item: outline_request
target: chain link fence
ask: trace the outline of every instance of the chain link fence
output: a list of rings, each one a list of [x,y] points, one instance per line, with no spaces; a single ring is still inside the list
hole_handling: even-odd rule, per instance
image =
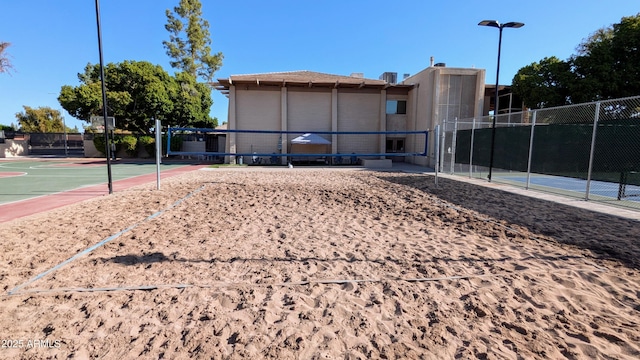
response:
[[[487,179],[491,171],[491,181],[617,205],[640,209],[640,96],[591,103],[505,114],[474,119],[446,119],[442,122],[439,143],[439,172]],[[490,157],[493,146],[493,163]]]
[[[83,135],[79,133],[29,133],[27,137],[29,141],[30,149],[29,153],[32,155],[67,155],[82,156],[84,155],[83,146]]]

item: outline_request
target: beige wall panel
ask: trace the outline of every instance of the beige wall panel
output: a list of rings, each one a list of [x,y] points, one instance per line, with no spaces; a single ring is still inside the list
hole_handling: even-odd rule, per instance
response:
[[[380,111],[380,92],[370,93],[344,92],[338,91],[338,131],[379,131]],[[358,153],[378,153],[379,135],[338,135],[338,152],[343,154]]]
[[[331,89],[322,92],[314,91],[304,91],[289,89],[287,101],[288,121],[288,131],[295,131],[313,132],[317,131],[331,131]]]
[[[407,124],[409,117],[407,114],[386,114],[386,131],[407,131]],[[404,137],[404,135],[397,135],[401,137]],[[390,135],[386,136],[389,137]]]
[[[267,90],[243,90],[236,87],[236,129],[241,130],[280,130],[281,122],[281,93],[278,88],[277,91]],[[236,153],[279,153],[278,146],[279,134],[264,134],[238,133],[236,139],[237,146]],[[251,161],[251,157],[249,156],[243,159],[246,164]]]

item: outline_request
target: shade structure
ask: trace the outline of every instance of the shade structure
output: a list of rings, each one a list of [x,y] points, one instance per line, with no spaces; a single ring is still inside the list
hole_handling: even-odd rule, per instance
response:
[[[326,154],[330,151],[329,148],[332,142],[316,134],[310,133],[306,133],[291,140],[290,152],[292,155],[291,162],[302,163],[325,163],[327,159],[325,156],[319,154]],[[318,154],[317,158],[314,154]],[[304,156],[299,156],[304,154]],[[297,154],[301,155],[296,156]]]
[[[295,138],[291,140],[291,144],[295,144],[316,145],[329,145],[332,143],[328,140],[327,140],[320,136],[312,133],[306,133],[302,135]]]

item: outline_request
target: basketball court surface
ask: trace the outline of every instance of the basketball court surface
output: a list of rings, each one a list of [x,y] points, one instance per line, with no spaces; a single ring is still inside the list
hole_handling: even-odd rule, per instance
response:
[[[21,217],[53,209],[102,195],[108,194],[108,175],[106,161],[93,159],[32,159],[0,160],[0,222],[8,221]],[[128,162],[116,161],[111,164],[113,191],[121,190],[134,186],[155,181],[157,177],[155,164],[150,162]],[[203,166],[180,164],[160,164],[161,178],[163,178],[198,169]]]

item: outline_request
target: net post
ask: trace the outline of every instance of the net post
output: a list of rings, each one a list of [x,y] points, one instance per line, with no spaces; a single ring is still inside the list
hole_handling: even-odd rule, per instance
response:
[[[423,153],[426,158],[428,155],[428,148],[429,132],[427,129],[425,132],[424,130],[425,140],[425,144]],[[416,141],[417,136],[415,134],[414,136],[414,143],[415,145]]]
[[[161,125],[160,120],[156,119],[155,120],[155,134],[156,152],[155,156],[156,158],[156,163],[157,185],[157,190],[160,190],[160,174],[161,152]]]

